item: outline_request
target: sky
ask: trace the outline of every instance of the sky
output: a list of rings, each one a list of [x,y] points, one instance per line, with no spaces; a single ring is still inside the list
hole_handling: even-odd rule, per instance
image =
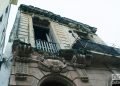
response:
[[[107,44],[111,46],[118,47],[120,48],[120,38],[119,40],[120,34],[120,0],[18,0],[18,5],[13,5],[11,6],[11,10],[9,18],[6,40],[8,40],[9,35],[11,30],[13,26],[17,11],[18,8],[20,4],[32,5],[36,7],[50,11],[56,14],[58,14],[64,17],[66,17],[89,25],[97,28],[97,32],[96,32],[101,39],[107,43]]]

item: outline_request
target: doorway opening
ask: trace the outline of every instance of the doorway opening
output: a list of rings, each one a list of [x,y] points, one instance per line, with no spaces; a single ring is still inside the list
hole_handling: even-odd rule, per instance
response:
[[[49,42],[51,38],[50,37],[50,30],[49,26],[50,22],[49,21],[45,19],[41,19],[38,17],[33,17],[33,24],[34,32],[35,40],[39,40],[38,39],[40,40]]]
[[[39,17],[34,16],[33,19],[33,26],[34,30],[33,28],[34,31],[34,35],[35,45],[37,49],[43,51],[51,53],[55,53],[58,52],[57,44],[55,43],[54,38],[52,35],[52,33],[50,29],[50,24],[49,20],[44,19],[40,19]]]
[[[48,76],[43,77],[40,82],[39,85],[40,86],[76,86],[71,80],[66,77],[59,75],[46,75]]]
[[[34,30],[35,41],[36,40],[38,40],[39,39],[43,41],[48,41],[49,33],[49,28],[42,27],[38,26],[40,27],[36,26],[33,26]]]
[[[47,85],[52,86],[67,86],[62,82],[63,83],[53,80],[48,80],[50,81],[45,81],[39,86],[49,86]]]

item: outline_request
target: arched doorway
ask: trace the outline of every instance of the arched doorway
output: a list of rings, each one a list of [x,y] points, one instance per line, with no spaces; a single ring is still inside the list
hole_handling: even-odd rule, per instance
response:
[[[68,78],[61,75],[51,74],[52,75],[48,75],[42,78],[40,81],[38,86],[75,86],[75,84],[69,79]]]

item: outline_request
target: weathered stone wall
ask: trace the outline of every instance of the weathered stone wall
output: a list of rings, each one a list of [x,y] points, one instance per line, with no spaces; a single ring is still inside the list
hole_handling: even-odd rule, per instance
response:
[[[61,25],[55,22],[51,22],[51,28],[54,34],[55,34],[55,38],[56,38],[62,50],[63,49],[70,49],[70,38],[68,34],[69,34],[68,30],[69,32],[69,28],[63,25]]]
[[[15,73],[16,69],[15,69],[18,64],[13,65],[12,68],[10,80],[10,86],[14,86],[12,85],[16,86],[20,85],[21,86],[40,86],[37,84],[39,84],[41,79],[45,77],[50,75],[55,77],[58,76],[63,76],[69,79],[74,83],[75,83],[76,86],[109,86],[111,78],[111,74],[113,74],[105,67],[100,68],[90,67],[87,69],[73,68],[75,67],[69,66],[67,67],[68,71],[63,73],[58,73],[56,74],[51,72],[47,72],[43,70],[39,69],[39,65],[40,66],[37,62],[32,62],[28,64],[29,70],[29,74],[27,75],[27,79],[25,80],[16,80],[15,78],[16,72]],[[119,70],[114,70],[117,71]],[[88,82],[87,80],[88,77]],[[84,79],[85,78],[87,79]]]
[[[21,12],[19,18],[20,18],[18,22],[17,30],[18,34],[17,32],[18,39],[19,39],[24,42],[26,43],[30,43],[34,48],[35,46],[34,33],[32,20],[32,16]]]
[[[45,17],[39,16],[41,19],[45,19],[49,20],[50,24],[49,29],[50,27],[50,34],[52,37],[55,43],[57,43],[59,48],[64,49],[69,49],[71,48],[73,43],[75,43],[75,41],[78,36],[73,30],[76,30],[73,28],[71,28],[67,26],[56,22],[51,20],[50,19]],[[34,32],[32,17],[32,15],[26,14],[21,12],[20,14],[20,18],[18,28],[18,38],[22,41],[27,43],[31,43],[32,46],[35,47]],[[105,43],[96,35],[94,34],[88,34],[88,39],[89,39],[94,42],[96,43],[103,44]],[[77,37],[75,38],[74,36],[73,38],[73,34]],[[71,31],[72,31],[72,33],[68,32]]]
[[[88,34],[88,38],[92,41],[99,44],[106,45],[104,41],[97,35],[95,34]]]
[[[91,52],[91,56],[92,55],[95,57],[88,58],[88,61],[89,59],[91,65],[87,65],[89,62],[87,64],[87,61],[85,60],[87,56],[78,53],[78,55],[79,59],[75,59],[77,58],[73,59],[78,61],[72,61],[72,59],[68,56],[72,54],[70,53],[68,53],[65,57],[63,56],[60,57],[56,55],[49,55],[48,53],[39,51],[40,50],[33,50],[35,49],[30,50],[31,47],[35,47],[35,42],[34,33],[33,22],[32,17],[37,16],[42,19],[46,19],[50,22],[49,29],[49,33],[53,39],[53,42],[57,43],[60,50],[61,49],[71,49],[72,44],[77,40],[75,39],[79,36],[72,30],[76,30],[75,28],[69,27],[66,25],[59,23],[56,21],[52,20],[49,18],[37,15],[26,13],[25,13],[18,11],[20,12],[17,18],[19,20],[14,24],[16,25],[15,29],[15,37],[19,37],[17,38],[20,39],[20,43],[22,44],[16,44],[19,42],[13,43],[13,53],[12,51],[13,57],[13,62],[10,79],[9,85],[12,86],[40,86],[40,85],[44,79],[47,79],[47,76],[51,76],[51,79],[55,80],[64,78],[65,79],[74,84],[71,85],[74,86],[109,86],[111,78],[111,74],[116,73],[116,72],[119,73],[119,70],[116,68],[115,70],[113,66],[112,68],[111,66],[107,67],[102,63],[108,62],[105,64],[109,63],[112,65],[112,60],[107,59],[110,57],[113,58],[113,57],[106,54],[102,54],[97,52]],[[87,36],[91,41],[102,44],[104,43],[97,35],[88,33]],[[65,58],[69,58],[69,61],[68,59],[66,60]],[[61,61],[60,58],[63,58]],[[115,59],[113,62],[116,61]],[[72,33],[70,32],[71,30],[72,32]],[[74,57],[72,56],[71,56],[72,58]],[[60,78],[57,77],[61,76],[60,77]],[[91,58],[92,58],[92,62],[91,59]],[[62,67],[61,65],[62,62]],[[114,70],[115,72],[112,71]],[[82,68],[81,66],[82,64]],[[84,64],[84,68],[83,66]],[[65,72],[64,70],[65,68]]]

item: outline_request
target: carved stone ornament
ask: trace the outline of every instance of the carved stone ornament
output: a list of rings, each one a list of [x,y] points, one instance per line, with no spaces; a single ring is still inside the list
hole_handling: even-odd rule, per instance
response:
[[[58,73],[62,72],[66,72],[67,68],[66,70],[66,63],[65,65],[62,61],[54,59],[47,59],[42,62],[40,60],[39,64],[39,68],[47,72],[54,72]]]

